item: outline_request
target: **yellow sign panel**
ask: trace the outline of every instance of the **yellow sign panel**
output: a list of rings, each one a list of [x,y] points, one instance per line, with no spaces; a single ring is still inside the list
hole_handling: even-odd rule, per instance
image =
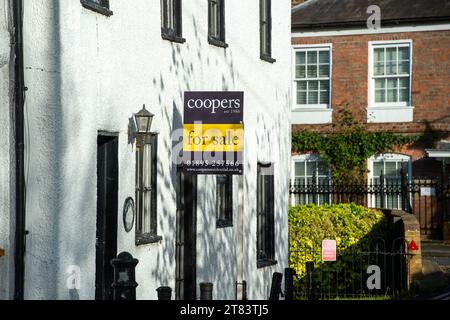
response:
[[[243,124],[184,124],[183,143],[183,151],[194,152],[238,152],[243,150],[244,142],[243,129]]]

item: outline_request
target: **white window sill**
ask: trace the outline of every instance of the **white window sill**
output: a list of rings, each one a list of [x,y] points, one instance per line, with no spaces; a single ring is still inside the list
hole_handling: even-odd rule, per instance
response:
[[[315,107],[311,107],[307,108],[303,107],[298,107],[292,110],[292,124],[327,124],[332,123],[332,108]]]
[[[413,120],[413,115],[414,107],[412,106],[369,106],[367,109],[367,123],[389,123],[412,122]]]

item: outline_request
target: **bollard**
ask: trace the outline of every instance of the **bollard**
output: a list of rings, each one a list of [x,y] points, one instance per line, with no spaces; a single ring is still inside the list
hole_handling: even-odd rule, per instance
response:
[[[243,295],[242,300],[247,300],[247,283],[244,279],[242,282],[243,290]]]
[[[235,283],[236,301],[238,298],[238,286],[241,285],[242,287],[242,300],[247,300],[247,283],[244,279],[242,282],[243,283],[235,282]]]
[[[166,286],[163,286],[156,289],[156,290],[158,294],[158,300],[171,300],[171,296],[172,290],[171,288]]]
[[[308,300],[316,300],[315,284],[314,277],[314,262],[306,262],[306,270],[307,276],[306,274],[307,280],[307,296]]]
[[[200,300],[212,300],[213,283],[205,282],[201,283],[200,284]]]
[[[136,288],[138,285],[135,280],[135,268],[139,261],[137,259],[133,258],[131,254],[127,252],[122,252],[116,258],[111,260],[111,264],[114,269],[114,280],[112,285],[113,291],[113,300],[136,300]]]
[[[270,293],[269,300],[279,300],[280,294],[282,294],[282,291],[281,286],[283,274],[278,272],[274,272],[273,275]]]
[[[294,282],[293,284],[295,274],[295,270],[292,268],[285,268],[285,300],[293,300],[294,292]]]

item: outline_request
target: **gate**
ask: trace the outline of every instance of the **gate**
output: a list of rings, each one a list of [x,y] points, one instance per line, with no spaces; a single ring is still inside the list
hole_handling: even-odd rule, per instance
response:
[[[324,262],[320,260],[321,248],[306,246],[290,253],[291,266],[294,270],[293,283],[293,299],[303,300],[354,299],[389,299],[400,296],[408,292],[408,272],[410,265],[411,255],[407,253],[407,246],[403,238],[397,238],[387,247],[382,239],[375,241],[371,244],[363,247],[359,245],[337,253],[336,262]]]
[[[354,203],[368,207],[384,209],[399,209],[414,214],[420,223],[423,238],[442,239],[442,232],[443,222],[450,220],[450,183],[443,183],[435,180],[415,178],[410,181],[405,173],[398,179],[389,179],[382,176],[379,180],[368,181],[362,184],[334,184],[331,180],[323,183],[315,183],[319,180],[314,177],[307,181],[291,181],[290,190],[290,205],[304,205],[313,203],[317,205],[339,203]]]

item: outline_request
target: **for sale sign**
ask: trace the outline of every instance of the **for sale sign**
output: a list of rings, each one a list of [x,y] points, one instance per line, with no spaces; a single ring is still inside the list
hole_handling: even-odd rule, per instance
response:
[[[336,261],[336,241],[334,240],[323,240],[322,243],[322,261]]]
[[[244,128],[243,122],[244,102],[244,92],[212,92],[198,91],[196,92],[185,92],[184,97],[184,116],[183,139],[183,166],[186,172],[201,174],[228,174],[241,175],[243,170]]]

